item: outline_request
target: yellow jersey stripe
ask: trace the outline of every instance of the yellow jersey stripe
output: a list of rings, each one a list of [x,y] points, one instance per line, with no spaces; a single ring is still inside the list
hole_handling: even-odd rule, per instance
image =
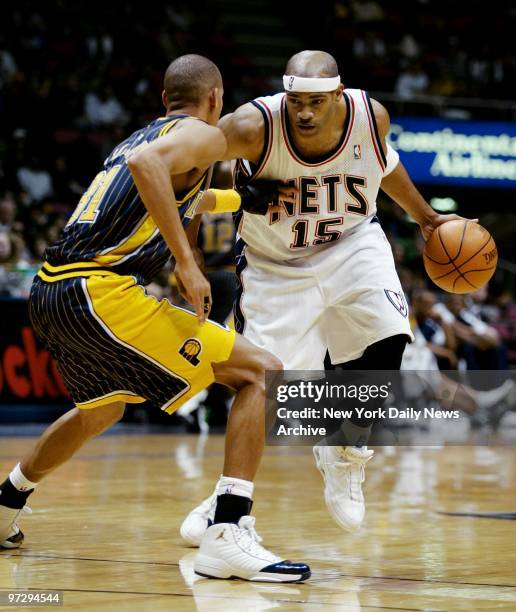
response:
[[[109,265],[118,261],[127,255],[132,253],[149,239],[155,231],[157,226],[149,214],[137,230],[124,241],[113,249],[108,252],[100,253],[94,257],[94,261],[101,265]]]
[[[173,120],[166,124],[160,131],[158,137],[160,137],[166,134],[177,124],[180,119],[179,118],[174,120]]]
[[[176,200],[178,205],[182,204],[198,192],[204,179],[205,179],[206,174],[203,174],[197,183],[191,189],[182,199],[178,199]]]
[[[83,277],[98,276],[119,276],[116,272],[106,271],[105,270],[73,271],[66,273],[59,274],[55,276],[50,276],[46,274],[42,269],[37,272],[37,276],[46,282],[52,283],[71,278]]]
[[[93,261],[89,261],[72,263],[56,266],[53,265],[45,261],[43,265],[47,269],[52,272],[56,272],[67,271],[77,268],[95,267],[99,267],[99,264]]]

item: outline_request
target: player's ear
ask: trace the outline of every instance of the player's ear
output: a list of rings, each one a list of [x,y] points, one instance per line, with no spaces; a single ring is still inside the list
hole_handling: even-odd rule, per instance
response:
[[[210,109],[214,109],[217,107],[218,101],[218,88],[215,87],[210,90],[209,97]]]
[[[344,90],[344,86],[341,82],[335,92],[335,97],[337,101],[341,99]]]
[[[168,98],[165,90],[163,90],[162,95],[162,102],[165,108],[168,108]]]

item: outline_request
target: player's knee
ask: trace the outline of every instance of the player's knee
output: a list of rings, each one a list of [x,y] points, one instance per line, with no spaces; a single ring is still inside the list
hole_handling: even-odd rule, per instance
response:
[[[283,364],[278,358],[268,351],[261,349],[257,349],[257,353],[254,362],[253,367],[250,372],[251,382],[253,384],[261,386],[263,390],[265,390],[266,378],[266,373],[272,371],[279,372],[283,371]]]
[[[93,437],[103,432],[122,418],[125,410],[125,404],[121,402],[118,402],[110,405],[88,410],[80,410],[80,414],[82,427],[85,432],[89,437]]]
[[[265,371],[269,371],[282,372],[284,368],[282,361],[277,357],[271,353],[267,351],[262,351],[265,353],[264,357]]]

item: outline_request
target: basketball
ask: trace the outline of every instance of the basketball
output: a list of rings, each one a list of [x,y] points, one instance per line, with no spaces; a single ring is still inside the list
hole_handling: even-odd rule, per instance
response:
[[[426,272],[433,282],[442,289],[448,292],[462,294],[473,292],[486,284],[495,272],[498,257],[496,244],[488,231],[476,222],[465,220],[452,220],[441,225],[434,230],[426,244],[423,256]]]

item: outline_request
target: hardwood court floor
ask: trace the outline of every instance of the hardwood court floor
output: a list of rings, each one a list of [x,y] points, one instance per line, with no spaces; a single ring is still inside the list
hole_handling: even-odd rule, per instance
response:
[[[223,438],[169,435],[105,436],[90,443],[76,458],[47,480],[30,501],[35,513],[23,521],[27,544],[18,551],[0,553],[0,589],[54,589],[64,591],[65,609],[134,611],[147,610],[288,610],[516,610],[516,521],[444,516],[437,511],[516,511],[516,452],[508,447],[379,450],[367,469],[366,491],[368,510],[366,522],[359,534],[349,535],[333,524],[324,506],[322,482],[309,448],[268,448],[257,480],[255,510],[258,529],[274,552],[310,563],[314,576],[305,584],[277,585],[201,579],[193,577],[193,550],[182,546],[177,529],[186,512],[210,492],[222,466]],[[0,438],[0,475],[8,471],[33,440],[26,438]]]

